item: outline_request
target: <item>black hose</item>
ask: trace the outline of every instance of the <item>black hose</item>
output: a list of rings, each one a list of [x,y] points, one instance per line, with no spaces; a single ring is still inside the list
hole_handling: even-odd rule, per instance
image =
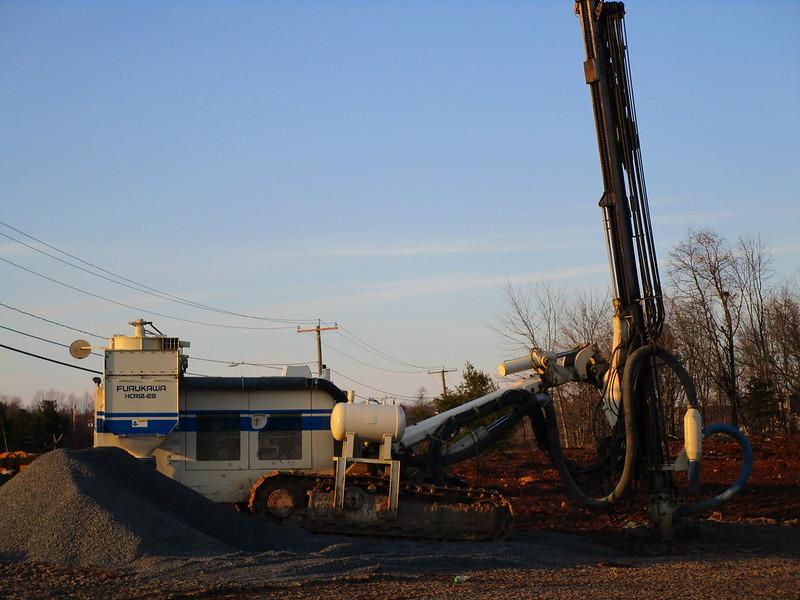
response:
[[[452,465],[474,457],[499,441],[515,428],[517,424],[539,404],[536,400],[529,400],[524,404],[517,407],[509,414],[499,418],[487,427],[487,434],[483,437],[474,440],[473,444],[459,451],[447,452],[440,449],[442,464],[446,466]]]
[[[584,507],[597,510],[608,509],[623,496],[633,478],[636,460],[637,437],[635,413],[636,400],[636,378],[643,361],[656,357],[661,359],[678,377],[685,390],[688,400],[692,407],[697,408],[697,398],[693,381],[679,360],[663,347],[652,344],[640,348],[629,355],[625,363],[622,384],[622,396],[623,410],[621,416],[624,420],[625,430],[625,458],[622,472],[613,490],[606,497],[592,497],[585,493],[575,481],[563,455],[558,429],[557,418],[552,402],[545,407],[545,413],[547,420],[547,432],[551,455],[561,477],[571,496]]]
[[[498,441],[512,430],[514,426],[537,404],[535,395],[523,389],[508,389],[494,400],[469,411],[458,414],[446,420],[430,437],[426,462],[434,481],[440,484],[445,482],[444,467],[473,457],[479,452]],[[480,419],[512,406],[515,407],[513,412],[498,419],[487,427],[488,433],[486,437],[476,440],[474,444],[462,450],[449,454],[442,451],[444,446],[459,429]]]

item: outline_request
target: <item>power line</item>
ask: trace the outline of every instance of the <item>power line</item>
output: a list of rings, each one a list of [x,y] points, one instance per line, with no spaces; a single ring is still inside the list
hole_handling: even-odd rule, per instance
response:
[[[102,372],[74,365],[32,353],[2,344],[0,344],[0,348],[2,348],[20,353],[29,356],[57,364],[92,373],[102,375]]]
[[[92,373],[102,375],[102,372],[82,367],[29,352],[13,347],[2,344],[0,344],[0,348],[2,348],[16,352],[53,363]],[[416,399],[418,396],[410,396],[396,393],[377,388],[351,378],[337,371],[331,369],[332,372],[344,379],[368,389],[396,398],[411,399]],[[216,363],[229,364],[237,364],[273,368],[281,368],[265,363],[249,363],[245,362],[231,363],[227,361],[188,356],[194,360]],[[0,325],[0,328],[5,329],[57,345],[67,347],[67,345]],[[193,376],[207,377],[207,375],[195,373],[186,373]],[[309,364],[314,361],[308,361],[305,363],[294,363],[297,364]],[[92,352],[93,355],[101,356],[96,353]]]
[[[294,329],[294,326],[269,327],[241,326],[212,323],[184,318],[139,307],[105,297],[88,291],[40,273],[2,257],[0,257],[0,261],[4,262],[17,268],[44,279],[89,296],[120,306],[141,312],[141,313],[154,315],[183,322],[212,327],[245,330],[267,330]]]
[[[380,350],[357,336],[352,332],[343,326],[339,326],[343,333],[338,334],[351,343],[356,345],[374,355],[387,361],[422,370],[428,369],[433,367],[414,364],[394,357]]]
[[[370,353],[387,361],[424,370],[426,367],[407,362],[392,356],[384,352],[355,335],[354,333],[343,326],[341,326],[343,333],[340,333],[347,341],[360,347]]]
[[[142,283],[88,261],[55,246],[1,220],[0,224],[9,229],[56,252],[61,254],[110,276],[106,276],[54,255],[6,233],[0,232],[2,236],[39,253],[72,267],[115,284],[165,300],[208,311],[246,318],[279,323],[313,323],[314,319],[289,319],[266,317],[233,311],[196,302]],[[117,305],[176,320],[205,326],[238,329],[263,330],[291,329],[291,327],[249,327],[212,323],[184,318],[154,311],[150,311],[95,294],[42,274],[7,260],[3,259],[7,263],[52,282]],[[431,367],[413,364],[397,358],[384,352],[360,338],[352,332],[343,328],[352,339],[347,340],[384,360],[410,367],[423,370]],[[393,373],[392,369],[382,369]]]
[[[38,340],[47,342],[62,347],[69,348],[70,346],[50,339],[38,336],[9,327],[0,324],[0,328],[22,335]],[[101,357],[104,356],[96,352],[90,352],[90,354]]]
[[[187,356],[193,360],[228,365],[240,365],[278,369],[280,369],[288,365],[314,364],[314,361],[298,361],[286,363],[262,363],[204,358],[205,357]],[[1,306],[67,329],[92,336],[106,341],[107,336],[102,336],[61,323],[11,306],[4,303],[0,302]],[[5,326],[0,325],[1,328],[23,335],[60,346],[69,348],[69,345],[58,342]],[[100,353],[92,352],[93,355],[102,356]],[[208,376],[194,373],[189,374],[201,376]]]
[[[287,363],[258,363],[242,361],[236,361],[204,358],[193,356],[188,356],[189,359],[205,362],[224,364],[228,366],[237,366],[241,365],[277,369],[279,370],[286,366],[295,365],[307,365],[314,364],[315,361],[302,361]]]
[[[400,394],[395,393],[380,389],[363,383],[353,379],[335,370],[331,369],[331,372],[351,382],[366,388],[379,392],[388,396],[399,398],[408,399],[416,399],[418,396],[411,396]]]
[[[5,233],[0,232],[2,236],[35,251],[75,268],[95,276],[129,288],[168,300],[208,311],[251,319],[279,323],[303,324],[312,323],[317,319],[292,319],[265,317],[232,311],[200,303],[157,289],[99,266],[54,246],[0,220],[0,224],[46,247],[92,268],[112,276],[115,280],[53,255]]]
[[[403,374],[411,374],[418,375],[425,372],[419,371],[404,371],[391,369],[372,364],[361,360],[342,351],[325,342],[323,345],[327,349],[334,351],[334,352],[361,364],[375,369],[392,373]]]
[[[56,321],[46,318],[0,302],[0,306],[43,321],[55,325],[80,333],[82,333],[103,340],[108,340],[107,336],[103,336],[95,333],[72,327]]]

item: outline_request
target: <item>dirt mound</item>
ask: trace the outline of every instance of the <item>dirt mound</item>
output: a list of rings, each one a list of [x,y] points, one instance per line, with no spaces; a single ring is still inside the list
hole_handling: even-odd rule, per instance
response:
[[[306,531],[272,525],[256,517],[238,513],[227,507],[218,505],[141,463],[119,448],[97,448],[71,452],[60,450],[41,456],[25,471],[0,488],[0,556],[31,559],[61,565],[122,565],[145,556],[203,556],[218,555],[238,551],[292,550],[307,551],[320,545]]]

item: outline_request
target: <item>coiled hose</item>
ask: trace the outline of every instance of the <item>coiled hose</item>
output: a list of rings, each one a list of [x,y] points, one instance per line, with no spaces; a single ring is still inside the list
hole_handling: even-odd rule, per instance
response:
[[[714,423],[703,428],[704,438],[719,433],[728,435],[736,439],[742,449],[743,455],[743,464],[738,478],[730,487],[715,497],[697,503],[679,506],[675,514],[679,516],[687,516],[716,507],[728,501],[734,496],[741,491],[748,479],[752,469],[752,449],[745,435],[737,428],[731,425],[722,423]]]

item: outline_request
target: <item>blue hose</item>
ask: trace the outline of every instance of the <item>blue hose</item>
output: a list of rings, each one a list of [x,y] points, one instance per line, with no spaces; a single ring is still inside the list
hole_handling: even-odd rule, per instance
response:
[[[728,501],[741,491],[750,476],[752,468],[752,449],[746,437],[739,429],[728,424],[720,423],[714,423],[703,428],[704,438],[720,433],[728,435],[736,439],[742,449],[743,457],[743,464],[738,479],[728,488],[717,496],[694,504],[682,505],[675,511],[678,516],[686,516],[707,510],[721,505]]]

